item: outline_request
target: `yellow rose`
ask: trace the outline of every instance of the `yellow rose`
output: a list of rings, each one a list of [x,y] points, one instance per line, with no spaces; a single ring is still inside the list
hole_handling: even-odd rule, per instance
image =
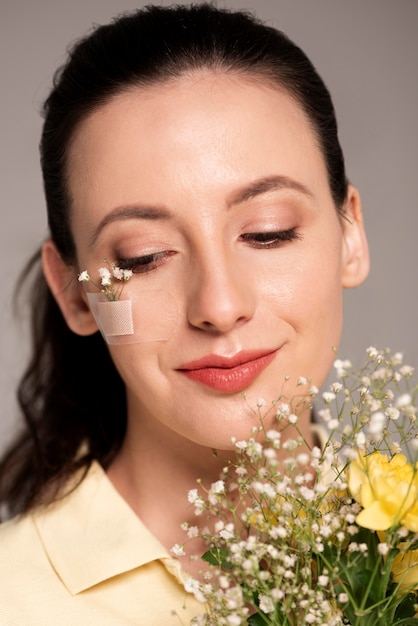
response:
[[[392,565],[392,571],[394,582],[399,583],[400,586],[399,591],[403,593],[413,590],[418,590],[418,550],[413,550],[408,552],[398,554],[395,558]]]
[[[413,532],[418,532],[418,466],[411,465],[403,454],[397,454],[391,459],[378,451],[366,456],[359,453],[358,458],[349,465],[348,484],[350,492],[354,498],[364,508],[355,519],[360,526],[374,530],[386,530],[400,523]]]

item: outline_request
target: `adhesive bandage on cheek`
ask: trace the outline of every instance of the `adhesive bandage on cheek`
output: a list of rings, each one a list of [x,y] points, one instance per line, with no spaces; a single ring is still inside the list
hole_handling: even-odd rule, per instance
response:
[[[129,294],[124,292],[124,298],[111,302],[103,293],[87,292],[88,302],[102,336],[108,344],[125,344],[156,341],[166,341],[172,336],[178,321],[179,316],[177,304],[173,295],[163,290],[150,290],[146,291],[131,289]]]

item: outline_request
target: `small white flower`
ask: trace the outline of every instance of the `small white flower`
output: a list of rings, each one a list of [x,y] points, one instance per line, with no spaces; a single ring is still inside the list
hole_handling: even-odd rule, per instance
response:
[[[229,588],[230,585],[228,577],[224,575],[223,575],[219,577],[219,584],[222,589],[226,589]]]
[[[187,532],[187,536],[190,538],[195,538],[199,536],[199,530],[197,526],[192,526],[188,528]]]
[[[275,607],[272,598],[264,594],[261,594],[259,598],[260,605],[260,609],[266,614],[271,613],[275,610]]]
[[[290,412],[290,408],[288,404],[286,403],[281,403],[277,408],[276,416],[278,420],[288,416]]]
[[[388,407],[386,411],[387,416],[392,420],[393,420],[397,421],[400,415],[400,411],[396,408],[392,406],[390,407]]]
[[[90,277],[87,271],[85,270],[79,274],[78,279],[81,282],[86,282],[90,281]]]
[[[265,404],[265,399],[260,397],[259,399],[258,397],[257,403],[257,407],[260,408],[264,406]]]
[[[179,544],[175,544],[171,549],[171,552],[177,557],[184,556],[185,554],[184,548],[183,546]]]
[[[282,526],[277,526],[270,529],[269,534],[273,539],[278,539],[276,538],[285,539],[288,535],[288,531]]]
[[[283,559],[283,561],[284,565],[288,568],[293,568],[296,562],[296,557],[293,555],[285,555]]]
[[[414,372],[414,368],[410,366],[406,365],[402,367],[399,369],[400,373],[403,377],[408,377],[412,376]]]
[[[130,278],[131,278],[133,274],[132,270],[122,269],[115,265],[112,269],[112,273],[115,278],[122,281],[126,281]]]
[[[109,286],[112,284],[111,281],[111,274],[108,268],[104,267],[100,267],[102,268],[99,268],[98,272],[101,278],[101,285],[104,286]]]
[[[403,361],[403,353],[399,352],[397,352],[392,356],[391,361],[392,365],[400,365]]]
[[[188,501],[193,504],[193,503],[197,502],[196,501],[199,497],[198,490],[196,489],[190,489],[188,493]]]
[[[325,538],[327,538],[331,536],[333,531],[331,527],[327,525],[325,525],[321,527],[320,531],[320,535]]]
[[[241,626],[242,622],[242,621],[239,615],[234,614],[230,614],[226,619],[228,626]]]
[[[266,438],[271,441],[274,441],[281,438],[281,433],[276,430],[272,429],[269,429],[266,434]]]
[[[317,446],[314,446],[311,451],[311,456],[315,459],[320,459],[322,454],[322,453],[321,449]]]
[[[322,398],[323,400],[326,404],[330,404],[336,397],[335,393],[331,392],[332,391],[327,391],[322,394]]]
[[[284,596],[284,594],[283,590],[275,588],[271,592],[271,594],[274,600],[282,600]]]
[[[345,604],[348,602],[349,598],[347,593],[340,593],[338,596],[338,600],[341,604]]]
[[[304,466],[306,466],[309,462],[309,455],[306,453],[300,453],[297,457],[296,459],[298,464]]]
[[[349,460],[355,460],[358,456],[358,452],[355,450],[351,448],[345,448],[343,451],[344,456]]]
[[[194,593],[195,590],[199,588],[199,583],[196,579],[190,578],[189,578],[185,580],[184,584],[185,590],[189,593]]]
[[[219,494],[224,493],[225,489],[225,484],[223,480],[218,480],[218,481],[212,484],[211,489],[212,493],[217,494]]]
[[[323,586],[327,586],[329,582],[329,577],[325,575],[321,575],[318,577],[318,581],[319,585]]]
[[[184,586],[186,592],[193,594],[198,601],[202,603],[206,602],[206,598],[205,596],[202,592],[200,588],[200,585],[198,581],[192,578],[190,578],[185,581]]]
[[[228,529],[225,529],[221,531],[220,530],[219,535],[220,537],[226,540],[233,539],[234,535],[232,531]]]
[[[388,544],[384,542],[385,543],[379,543],[377,547],[378,551],[380,555],[385,556],[388,554],[390,548],[389,548]]]
[[[385,415],[381,410],[372,414],[369,424],[368,429],[371,434],[380,434],[382,431],[385,424],[386,419]]]
[[[332,418],[332,414],[330,409],[328,408],[323,408],[325,409],[321,409],[318,411],[318,415],[323,421],[328,422]]]
[[[314,499],[315,495],[315,491],[303,485],[300,489],[301,496],[308,502],[310,502]]]
[[[112,269],[112,272],[113,276],[119,280],[122,280],[123,278],[123,272],[118,266],[114,266]]]
[[[245,476],[248,472],[249,471],[245,468],[240,466],[235,469],[235,473],[239,476]]]
[[[409,406],[412,402],[412,399],[410,394],[406,393],[404,394],[403,394],[397,398],[396,403],[397,407],[402,408]]]
[[[275,450],[271,448],[266,448],[263,453],[266,459],[273,460],[277,458],[277,454]]]
[[[361,432],[356,433],[355,437],[355,441],[358,446],[361,447],[365,445],[366,441],[366,437],[364,433],[365,432],[359,431]]]

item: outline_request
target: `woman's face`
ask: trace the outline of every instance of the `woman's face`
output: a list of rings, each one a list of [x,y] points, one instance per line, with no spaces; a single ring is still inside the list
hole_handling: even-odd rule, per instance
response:
[[[300,375],[321,386],[334,358],[333,348],[339,344],[342,319],[342,290],[352,254],[350,238],[337,214],[329,189],[326,169],[316,138],[302,110],[286,92],[244,78],[203,73],[158,86],[133,89],[116,97],[86,118],[76,133],[69,154],[69,182],[72,199],[72,223],[80,271],[86,269],[93,276],[106,259],[135,272],[125,287],[125,295],[135,293],[135,307],[150,307],[154,290],[160,295],[155,310],[155,328],[164,327],[167,317],[177,316],[169,334],[158,341],[158,329],[135,343],[108,346],[127,388],[130,429],[147,429],[160,437],[179,438],[216,448],[228,448],[231,436],[247,437],[256,419],[248,406],[255,408],[259,397],[268,405],[283,393],[291,399]]]

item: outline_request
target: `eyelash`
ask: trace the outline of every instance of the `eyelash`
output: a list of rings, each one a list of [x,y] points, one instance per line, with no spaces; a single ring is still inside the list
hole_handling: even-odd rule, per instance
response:
[[[241,235],[241,239],[249,243],[253,248],[266,249],[277,248],[287,242],[301,239],[295,228],[289,230],[248,233]],[[117,264],[120,269],[126,270],[130,270],[134,273],[140,274],[149,272],[154,270],[161,266],[165,261],[169,257],[176,253],[169,251],[165,251],[127,259],[118,259]]]
[[[147,255],[126,259],[118,259],[117,264],[119,268],[125,270],[130,270],[134,273],[140,274],[149,272],[154,270],[164,263],[167,257],[171,256],[176,253],[169,251],[163,251],[165,252],[152,253]]]
[[[243,240],[250,243],[253,247],[265,249],[276,248],[287,242],[301,239],[301,235],[297,232],[296,228],[291,228],[291,229],[279,231],[270,231],[264,232],[246,233],[241,236]]]

